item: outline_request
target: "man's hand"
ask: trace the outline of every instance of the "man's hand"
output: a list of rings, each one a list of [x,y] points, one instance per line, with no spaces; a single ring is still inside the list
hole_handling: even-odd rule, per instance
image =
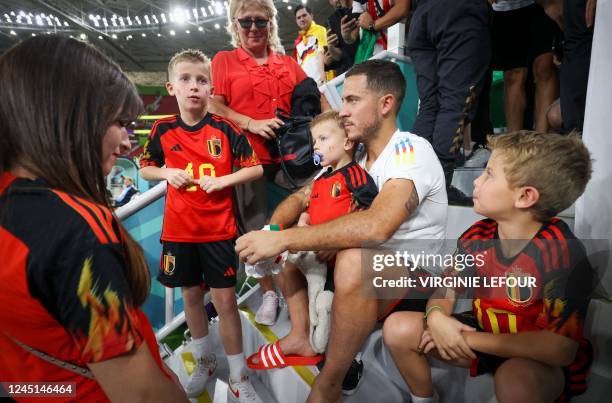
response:
[[[224,189],[226,186],[223,177],[218,177],[204,176],[199,179],[198,183],[201,189],[207,193],[210,193]]]
[[[585,7],[585,19],[586,25],[589,29],[590,28],[592,27],[595,21],[596,8],[597,4],[597,0],[587,0]]]
[[[436,310],[433,310],[428,317],[428,331],[424,332],[419,347],[426,354],[434,348],[436,348],[441,357],[446,360],[450,360],[464,358],[473,359],[477,357],[467,344],[461,332],[474,331],[477,330],[460,322],[456,319]]]
[[[326,32],[327,36],[327,45],[330,47],[339,47],[339,40],[337,35],[330,30],[332,29],[328,29]]]
[[[185,186],[191,185],[193,183],[193,179],[186,171],[176,168],[165,168],[165,178],[170,185],[174,188],[179,189]]]
[[[349,15],[347,15],[341,18],[341,34],[343,39],[347,44],[351,44],[355,42],[358,38],[359,32],[358,33],[359,28],[359,24],[358,20]]]
[[[262,137],[266,139],[271,139],[276,137],[274,130],[282,126],[284,123],[281,119],[277,118],[272,118],[270,119],[256,120],[254,119],[250,120],[247,125],[247,130]]]
[[[363,12],[359,17],[359,26],[365,30],[368,30],[371,22],[373,22],[373,20],[371,16],[368,12]]]
[[[254,264],[263,259],[274,257],[285,251],[287,249],[284,245],[282,231],[252,231],[242,236],[237,239],[235,248],[241,260],[250,264]]]

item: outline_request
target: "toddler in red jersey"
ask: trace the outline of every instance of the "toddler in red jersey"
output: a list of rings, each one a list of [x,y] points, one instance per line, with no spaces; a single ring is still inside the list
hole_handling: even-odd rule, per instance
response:
[[[561,401],[586,390],[586,376],[592,360],[590,343],[583,336],[583,327],[592,287],[593,273],[582,244],[574,235],[566,223],[554,216],[567,208],[582,194],[591,175],[590,154],[579,137],[521,131],[491,138],[489,145],[493,152],[485,171],[474,183],[474,211],[488,218],[473,224],[459,239],[455,257],[474,257],[472,266],[461,271],[457,266],[447,269],[446,275],[453,276],[475,275],[482,285],[503,281],[503,287],[473,287],[472,311],[459,314],[452,314],[459,289],[438,289],[428,302],[425,315],[414,312],[394,313],[384,324],[384,340],[411,392],[413,402],[420,403],[437,401],[438,397],[433,388],[428,355],[455,365],[469,368],[472,376],[488,373],[494,374],[496,398],[500,402],[542,402]],[[533,282],[518,281],[527,277]]]
[[[141,176],[148,180],[166,180],[168,184],[162,232],[163,249],[158,280],[167,287],[181,287],[184,301],[186,320],[193,339],[193,351],[197,364],[185,388],[189,397],[197,397],[203,392],[217,365],[215,356],[212,352],[208,334],[208,323],[203,303],[204,291],[202,286],[204,282],[210,287],[212,299],[220,319],[220,334],[228,358],[230,373],[228,395],[233,401],[248,402],[261,402],[245,373],[246,365],[242,349],[241,325],[235,297],[236,272],[238,268],[238,259],[233,247],[237,229],[233,211],[232,186],[262,177],[263,170],[247,138],[235,122],[207,112],[212,89],[210,61],[201,51],[187,50],[174,55],[168,66],[169,81],[166,85],[169,94],[176,97],[180,114],[155,122],[141,160]],[[235,165],[242,169],[232,172]]]
[[[375,182],[367,172],[353,160],[357,144],[348,139],[338,112],[328,111],[317,116],[310,125],[315,151],[323,169],[315,178],[311,186],[310,195],[303,205],[303,211],[298,221],[298,226],[315,225],[327,222],[356,210],[368,208],[378,192]],[[320,353],[325,351],[329,332],[331,304],[333,295],[333,269],[336,251],[320,251],[316,252],[300,252],[288,255],[287,263],[297,266],[305,276],[308,284],[310,331],[310,341],[314,351]],[[275,223],[273,215],[270,223]]]

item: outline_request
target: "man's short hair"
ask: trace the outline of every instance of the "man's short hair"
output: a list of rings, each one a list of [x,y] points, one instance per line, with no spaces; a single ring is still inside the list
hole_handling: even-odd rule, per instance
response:
[[[399,67],[396,63],[384,60],[368,60],[362,63],[354,65],[346,74],[345,78],[358,75],[365,75],[367,80],[367,87],[381,96],[387,94],[391,94],[395,97],[396,103],[396,113],[399,109],[405,96],[406,86],[406,81]]]
[[[304,9],[306,10],[308,14],[313,15],[312,9],[305,5],[301,4],[294,7],[294,16],[297,16],[297,12],[302,9]]]
[[[550,219],[569,207],[583,193],[592,173],[592,165],[590,153],[578,135],[572,134],[564,136],[551,133],[541,133],[526,130],[501,135],[489,136],[488,147],[492,150],[496,150],[504,160],[506,179],[512,187],[532,186],[538,190],[540,197],[538,201],[531,209],[535,219],[542,222]]]
[[[179,63],[182,62],[203,63],[208,72],[209,79],[211,74],[211,61],[204,53],[199,50],[195,49],[187,49],[177,53],[172,57],[168,65],[168,81],[172,81],[172,75],[173,75],[175,66]]]
[[[311,129],[320,124],[329,121],[335,122],[338,127],[344,131],[344,126],[341,118],[338,111],[333,110],[329,110],[314,117],[310,124]]]

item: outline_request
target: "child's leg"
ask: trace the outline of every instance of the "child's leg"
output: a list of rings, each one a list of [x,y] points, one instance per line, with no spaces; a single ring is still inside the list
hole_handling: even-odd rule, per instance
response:
[[[230,378],[235,381],[239,381],[241,377],[245,374],[246,364],[243,354],[241,321],[240,320],[235,293],[235,287],[229,287],[227,288],[211,288],[211,294],[214,305],[219,316],[219,332],[228,360],[230,367]]]
[[[551,402],[556,400],[560,396],[564,389],[565,379],[563,372],[560,367],[553,367],[530,359],[520,358],[510,358],[498,367],[495,373],[495,386],[496,396],[499,403],[521,402],[522,403]]]
[[[433,397],[433,387],[430,366],[425,355],[419,351],[419,346],[423,332],[423,312],[396,312],[389,316],[384,322],[383,333],[384,342],[391,353],[393,359],[403,378],[410,388],[413,395],[420,397]]]
[[[210,347],[206,336],[208,336],[208,321],[203,302],[204,298],[204,292],[199,285],[196,286],[182,287],[182,294],[184,302],[185,318],[194,342],[194,354],[199,358],[209,352]]]

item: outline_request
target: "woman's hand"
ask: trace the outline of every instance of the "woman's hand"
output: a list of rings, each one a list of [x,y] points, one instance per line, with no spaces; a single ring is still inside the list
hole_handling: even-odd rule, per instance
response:
[[[247,123],[246,129],[250,132],[258,135],[266,139],[272,139],[276,137],[274,130],[282,126],[284,123],[281,119],[277,118],[273,118],[269,119],[258,120],[252,119]]]
[[[460,322],[456,319],[438,311],[432,311],[428,318],[428,329],[423,334],[419,348],[426,354],[434,348],[436,348],[441,357],[446,360],[451,360],[464,358],[473,359],[477,357],[467,344],[461,332],[472,331],[477,330]]]

